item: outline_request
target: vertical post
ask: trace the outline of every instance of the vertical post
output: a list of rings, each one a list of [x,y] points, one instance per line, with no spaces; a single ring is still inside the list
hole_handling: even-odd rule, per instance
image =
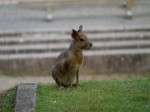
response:
[[[37,88],[37,84],[31,83],[27,84],[22,84],[18,85],[16,97],[15,108],[14,107],[14,112],[35,112],[36,100],[36,94]]]
[[[47,3],[46,4],[47,9],[47,13],[46,20],[48,20],[49,21],[53,19],[52,12],[52,6],[49,2]]]
[[[126,0],[127,6],[127,8],[126,13],[127,17],[131,19],[133,14],[132,13],[132,8],[133,0]]]

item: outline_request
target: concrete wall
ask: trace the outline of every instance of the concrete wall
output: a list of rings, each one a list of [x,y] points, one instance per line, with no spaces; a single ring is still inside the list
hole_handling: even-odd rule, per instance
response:
[[[146,54],[148,55],[129,55],[111,56],[97,56],[85,57],[84,62],[81,68],[81,74],[95,74],[114,73],[137,73],[149,73],[150,71],[150,55]],[[0,70],[1,74],[12,75],[50,75],[51,73],[51,68],[54,62],[55,58],[48,58],[46,59],[32,59],[16,60],[4,61],[0,61]]]

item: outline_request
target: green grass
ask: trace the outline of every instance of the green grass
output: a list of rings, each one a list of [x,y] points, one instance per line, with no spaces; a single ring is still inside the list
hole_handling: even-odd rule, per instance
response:
[[[14,88],[12,88],[4,92],[0,93],[0,112],[13,112],[13,110],[15,103],[13,102],[15,102],[16,88],[15,86]]]
[[[74,88],[60,89],[55,86],[57,85],[47,84],[39,84],[38,86],[37,97],[36,112],[150,112],[150,78],[144,78],[140,79],[132,80],[120,81],[116,80],[106,81],[89,81],[83,82],[81,83],[81,87]]]
[[[55,84],[38,84],[37,97],[36,108],[36,112],[89,112],[150,112],[150,78],[143,78],[141,79],[130,80],[120,81],[116,80],[106,81],[89,81],[81,82],[81,87],[73,88],[61,89],[57,88]],[[13,112],[16,92],[16,87],[14,87],[2,93],[0,93],[0,112]]]

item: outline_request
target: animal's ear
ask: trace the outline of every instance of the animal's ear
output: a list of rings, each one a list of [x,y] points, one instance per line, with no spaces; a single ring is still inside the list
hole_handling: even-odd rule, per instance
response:
[[[82,30],[83,26],[81,25],[80,24],[78,32],[82,33]]]
[[[76,40],[79,34],[78,33],[76,30],[72,29],[72,35],[71,33],[72,38]]]

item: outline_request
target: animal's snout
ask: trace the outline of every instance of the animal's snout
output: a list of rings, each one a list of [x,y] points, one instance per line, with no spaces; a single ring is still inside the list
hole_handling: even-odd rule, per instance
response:
[[[94,46],[92,45],[94,44],[90,43],[90,47]]]
[[[93,44],[89,42],[87,48],[85,49],[89,49],[87,50],[91,49],[92,45],[93,47]]]

